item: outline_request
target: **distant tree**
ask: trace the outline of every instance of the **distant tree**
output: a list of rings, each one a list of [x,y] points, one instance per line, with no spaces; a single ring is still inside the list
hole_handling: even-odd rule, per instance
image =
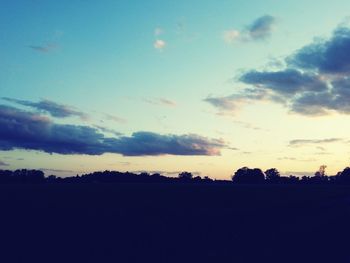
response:
[[[181,172],[180,174],[179,172],[178,178],[180,179],[189,180],[193,178],[193,174],[189,172]]]
[[[290,175],[288,178],[288,182],[294,184],[298,183],[299,182],[299,178],[293,175]]]
[[[337,176],[337,181],[348,183],[350,183],[350,167],[346,167],[343,171],[338,173]]]
[[[321,165],[319,169],[315,174],[316,177],[322,177],[326,176],[325,168],[326,170],[327,166],[325,165]]]
[[[194,181],[199,182],[203,179],[199,176],[196,176],[192,178],[193,180]]]
[[[206,175],[203,179],[203,181],[208,182],[212,182],[213,180],[207,176]]]
[[[150,175],[150,174],[146,172],[143,172],[138,175],[141,177],[149,177]]]
[[[262,171],[262,170],[257,168],[251,169],[247,167],[243,167],[239,169],[238,169],[233,176],[232,179],[233,182],[243,184],[258,184],[263,183],[265,179],[265,175]]]
[[[280,175],[279,171],[275,168],[270,168],[272,169],[269,169],[265,171],[266,179],[268,181],[273,182],[277,182],[279,180],[280,176]]]

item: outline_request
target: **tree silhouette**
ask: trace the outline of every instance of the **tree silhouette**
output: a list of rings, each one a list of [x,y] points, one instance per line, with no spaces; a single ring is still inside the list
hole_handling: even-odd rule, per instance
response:
[[[327,167],[326,165],[321,165],[319,169],[315,174],[316,177],[324,177],[326,175],[325,170]]]
[[[275,168],[271,168],[265,171],[266,179],[267,181],[272,182],[274,183],[279,181],[280,177],[280,175],[279,171]]]
[[[185,180],[189,180],[193,178],[193,174],[189,172],[181,172],[180,174],[179,172],[178,178],[181,179]]]
[[[264,183],[265,177],[265,176],[261,169],[256,168],[252,169],[251,169],[247,167],[242,167],[236,171],[232,178],[232,180],[234,183],[245,184],[257,184]]]
[[[350,183],[350,167],[346,167],[343,171],[338,173],[337,176],[337,177],[340,182],[349,183]]]

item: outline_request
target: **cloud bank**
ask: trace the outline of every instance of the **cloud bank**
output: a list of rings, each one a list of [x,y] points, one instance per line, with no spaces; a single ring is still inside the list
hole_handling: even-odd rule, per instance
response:
[[[181,135],[163,135],[155,133],[142,131],[133,133],[131,136],[122,136],[115,138],[106,137],[95,128],[87,126],[60,124],[55,123],[47,117],[30,112],[21,110],[10,106],[0,105],[0,150],[7,151],[16,149],[35,150],[41,151],[49,153],[99,155],[106,153],[115,153],[127,156],[137,156],[178,155],[220,155],[220,150],[227,146],[222,140],[214,139],[209,139],[195,134]]]

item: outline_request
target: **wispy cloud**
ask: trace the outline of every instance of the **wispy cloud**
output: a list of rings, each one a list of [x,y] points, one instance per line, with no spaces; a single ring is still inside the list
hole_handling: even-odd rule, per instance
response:
[[[313,158],[301,159],[293,157],[281,157],[277,159],[282,161],[284,160],[289,161],[305,162],[313,162],[317,160]]]
[[[57,44],[49,43],[51,44],[39,45],[29,45],[28,47],[35,51],[43,53],[47,53],[52,51],[58,48]]]
[[[170,107],[175,107],[177,105],[176,102],[173,101],[165,98],[146,98],[142,100],[145,102],[153,105],[167,106]]]
[[[154,34],[155,36],[159,36],[163,34],[164,32],[164,30],[162,28],[158,27],[154,29]]]
[[[323,144],[333,143],[342,142],[345,140],[341,138],[328,138],[326,139],[300,139],[292,140],[289,142],[289,146],[295,146],[295,147],[308,145]]]
[[[263,130],[263,129],[250,123],[242,121],[233,121],[234,123],[239,125],[243,127],[244,128],[254,130]]]
[[[257,100],[262,100],[266,99],[270,96],[267,91],[261,90],[251,90],[247,89],[240,93],[230,95],[228,96],[223,96],[219,97],[209,96],[206,99],[202,100],[208,103],[215,107],[219,110],[219,115],[236,114],[242,107],[243,106],[248,104]]]
[[[88,119],[88,115],[87,114],[77,110],[74,107],[57,103],[49,100],[42,100],[38,102],[34,102],[26,100],[22,100],[11,98],[3,97],[2,99],[6,101],[18,104],[24,106],[33,108],[41,112],[47,113],[51,115],[53,117],[59,118],[63,118],[75,116],[80,118],[84,120]]]
[[[118,116],[110,114],[107,114],[105,113],[103,114],[106,119],[111,121],[123,124],[127,123],[127,120]]]
[[[223,39],[227,44],[231,44],[237,41],[238,40],[240,40],[241,34],[238,30],[230,29],[232,30],[225,30],[222,35]]]
[[[5,167],[10,165],[0,160],[0,167]]]

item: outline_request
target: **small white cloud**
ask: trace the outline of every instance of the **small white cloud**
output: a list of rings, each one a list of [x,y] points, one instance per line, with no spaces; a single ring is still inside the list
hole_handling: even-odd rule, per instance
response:
[[[224,41],[228,44],[231,44],[239,39],[241,35],[239,31],[237,30],[227,30],[223,32],[223,37]]]
[[[155,40],[154,44],[154,48],[159,50],[163,50],[165,48],[166,44],[167,43],[163,40],[158,39],[156,40]]]

